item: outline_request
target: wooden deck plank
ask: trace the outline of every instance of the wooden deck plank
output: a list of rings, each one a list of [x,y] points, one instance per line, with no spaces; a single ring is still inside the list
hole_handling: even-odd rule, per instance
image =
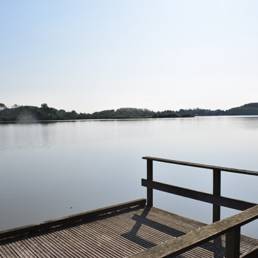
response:
[[[156,208],[146,209],[140,208],[137,210],[133,210],[112,216],[100,218],[94,221],[84,222],[80,224],[54,230],[37,235],[22,239],[0,244],[0,258],[41,258],[46,257],[50,258],[87,257],[100,257],[98,258],[112,257],[116,258],[123,257],[130,257],[160,243],[177,237],[205,225],[205,224],[183,217]],[[210,242],[204,246],[195,248],[180,256],[180,258],[212,258],[213,254],[212,249],[214,244]],[[244,252],[250,251],[258,246],[258,240],[253,239],[243,236],[241,240],[241,251]]]

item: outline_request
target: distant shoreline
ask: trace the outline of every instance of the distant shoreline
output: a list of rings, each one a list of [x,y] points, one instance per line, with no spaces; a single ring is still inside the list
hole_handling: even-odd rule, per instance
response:
[[[157,112],[146,109],[132,108],[123,108],[107,110],[91,113],[78,113],[75,111],[66,111],[62,109],[59,110],[49,106],[46,104],[42,104],[41,107],[31,106],[16,106],[12,108],[7,108],[4,104],[0,103],[0,123],[32,123],[57,122],[72,121],[95,120],[103,119],[104,120],[138,119],[169,118],[188,118],[210,116],[251,116],[258,115],[258,103],[251,103],[238,107],[233,108],[226,110],[212,110],[195,108],[197,109],[181,109],[177,111],[170,110],[158,111]]]

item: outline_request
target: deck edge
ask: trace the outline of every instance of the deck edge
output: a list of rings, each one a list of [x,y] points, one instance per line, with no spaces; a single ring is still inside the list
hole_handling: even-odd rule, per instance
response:
[[[138,199],[131,201],[117,204],[97,209],[84,212],[77,214],[56,219],[57,220],[49,220],[42,223],[33,225],[29,225],[22,227],[13,228],[8,230],[0,231],[0,245],[26,238],[40,234],[43,234],[49,231],[56,230],[76,225],[83,223],[101,219],[110,216],[112,216],[133,210],[141,209],[141,208],[145,207],[146,199]]]

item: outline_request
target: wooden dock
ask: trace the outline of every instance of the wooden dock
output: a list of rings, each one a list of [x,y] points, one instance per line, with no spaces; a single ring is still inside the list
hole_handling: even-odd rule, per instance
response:
[[[46,257],[66,258],[71,257],[118,257],[133,257],[137,258],[150,257],[206,258],[223,258],[258,258],[258,240],[239,234],[242,226],[258,218],[258,205],[221,196],[220,191],[221,180],[220,175],[221,171],[236,173],[240,171],[241,174],[256,176],[258,173],[253,171],[247,171],[183,162],[147,157],[147,179],[142,179],[142,185],[147,187],[147,200],[143,199],[133,201],[83,213],[36,225],[0,232],[0,258],[13,257],[20,257],[24,258],[33,257],[41,258]],[[170,163],[195,167],[200,167],[213,170],[214,185],[213,194],[204,193],[153,181],[153,161]],[[206,202],[213,204],[213,223],[209,225],[153,207],[153,189],[163,191]],[[234,208],[242,211],[238,214],[220,221],[220,206]]]

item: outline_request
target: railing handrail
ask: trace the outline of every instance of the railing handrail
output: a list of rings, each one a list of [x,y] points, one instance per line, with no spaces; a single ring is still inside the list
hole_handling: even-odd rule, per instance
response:
[[[217,170],[227,172],[241,174],[247,175],[258,176],[258,171],[247,170],[245,169],[240,169],[225,167],[221,166],[209,165],[198,163],[189,162],[176,160],[161,158],[149,156],[146,156],[142,159],[149,160],[165,163],[168,163],[177,165],[181,165],[186,166],[200,168],[213,170]]]
[[[209,225],[198,228],[182,236],[162,243],[156,246],[131,257],[136,258],[147,258],[165,257],[169,255],[173,256],[173,257],[181,254],[208,241],[213,239],[226,233],[226,239],[228,234],[238,234],[240,231],[240,227],[253,221],[258,219],[258,205],[253,207],[242,212],[238,214],[214,223]],[[239,232],[234,232],[238,230]]]

